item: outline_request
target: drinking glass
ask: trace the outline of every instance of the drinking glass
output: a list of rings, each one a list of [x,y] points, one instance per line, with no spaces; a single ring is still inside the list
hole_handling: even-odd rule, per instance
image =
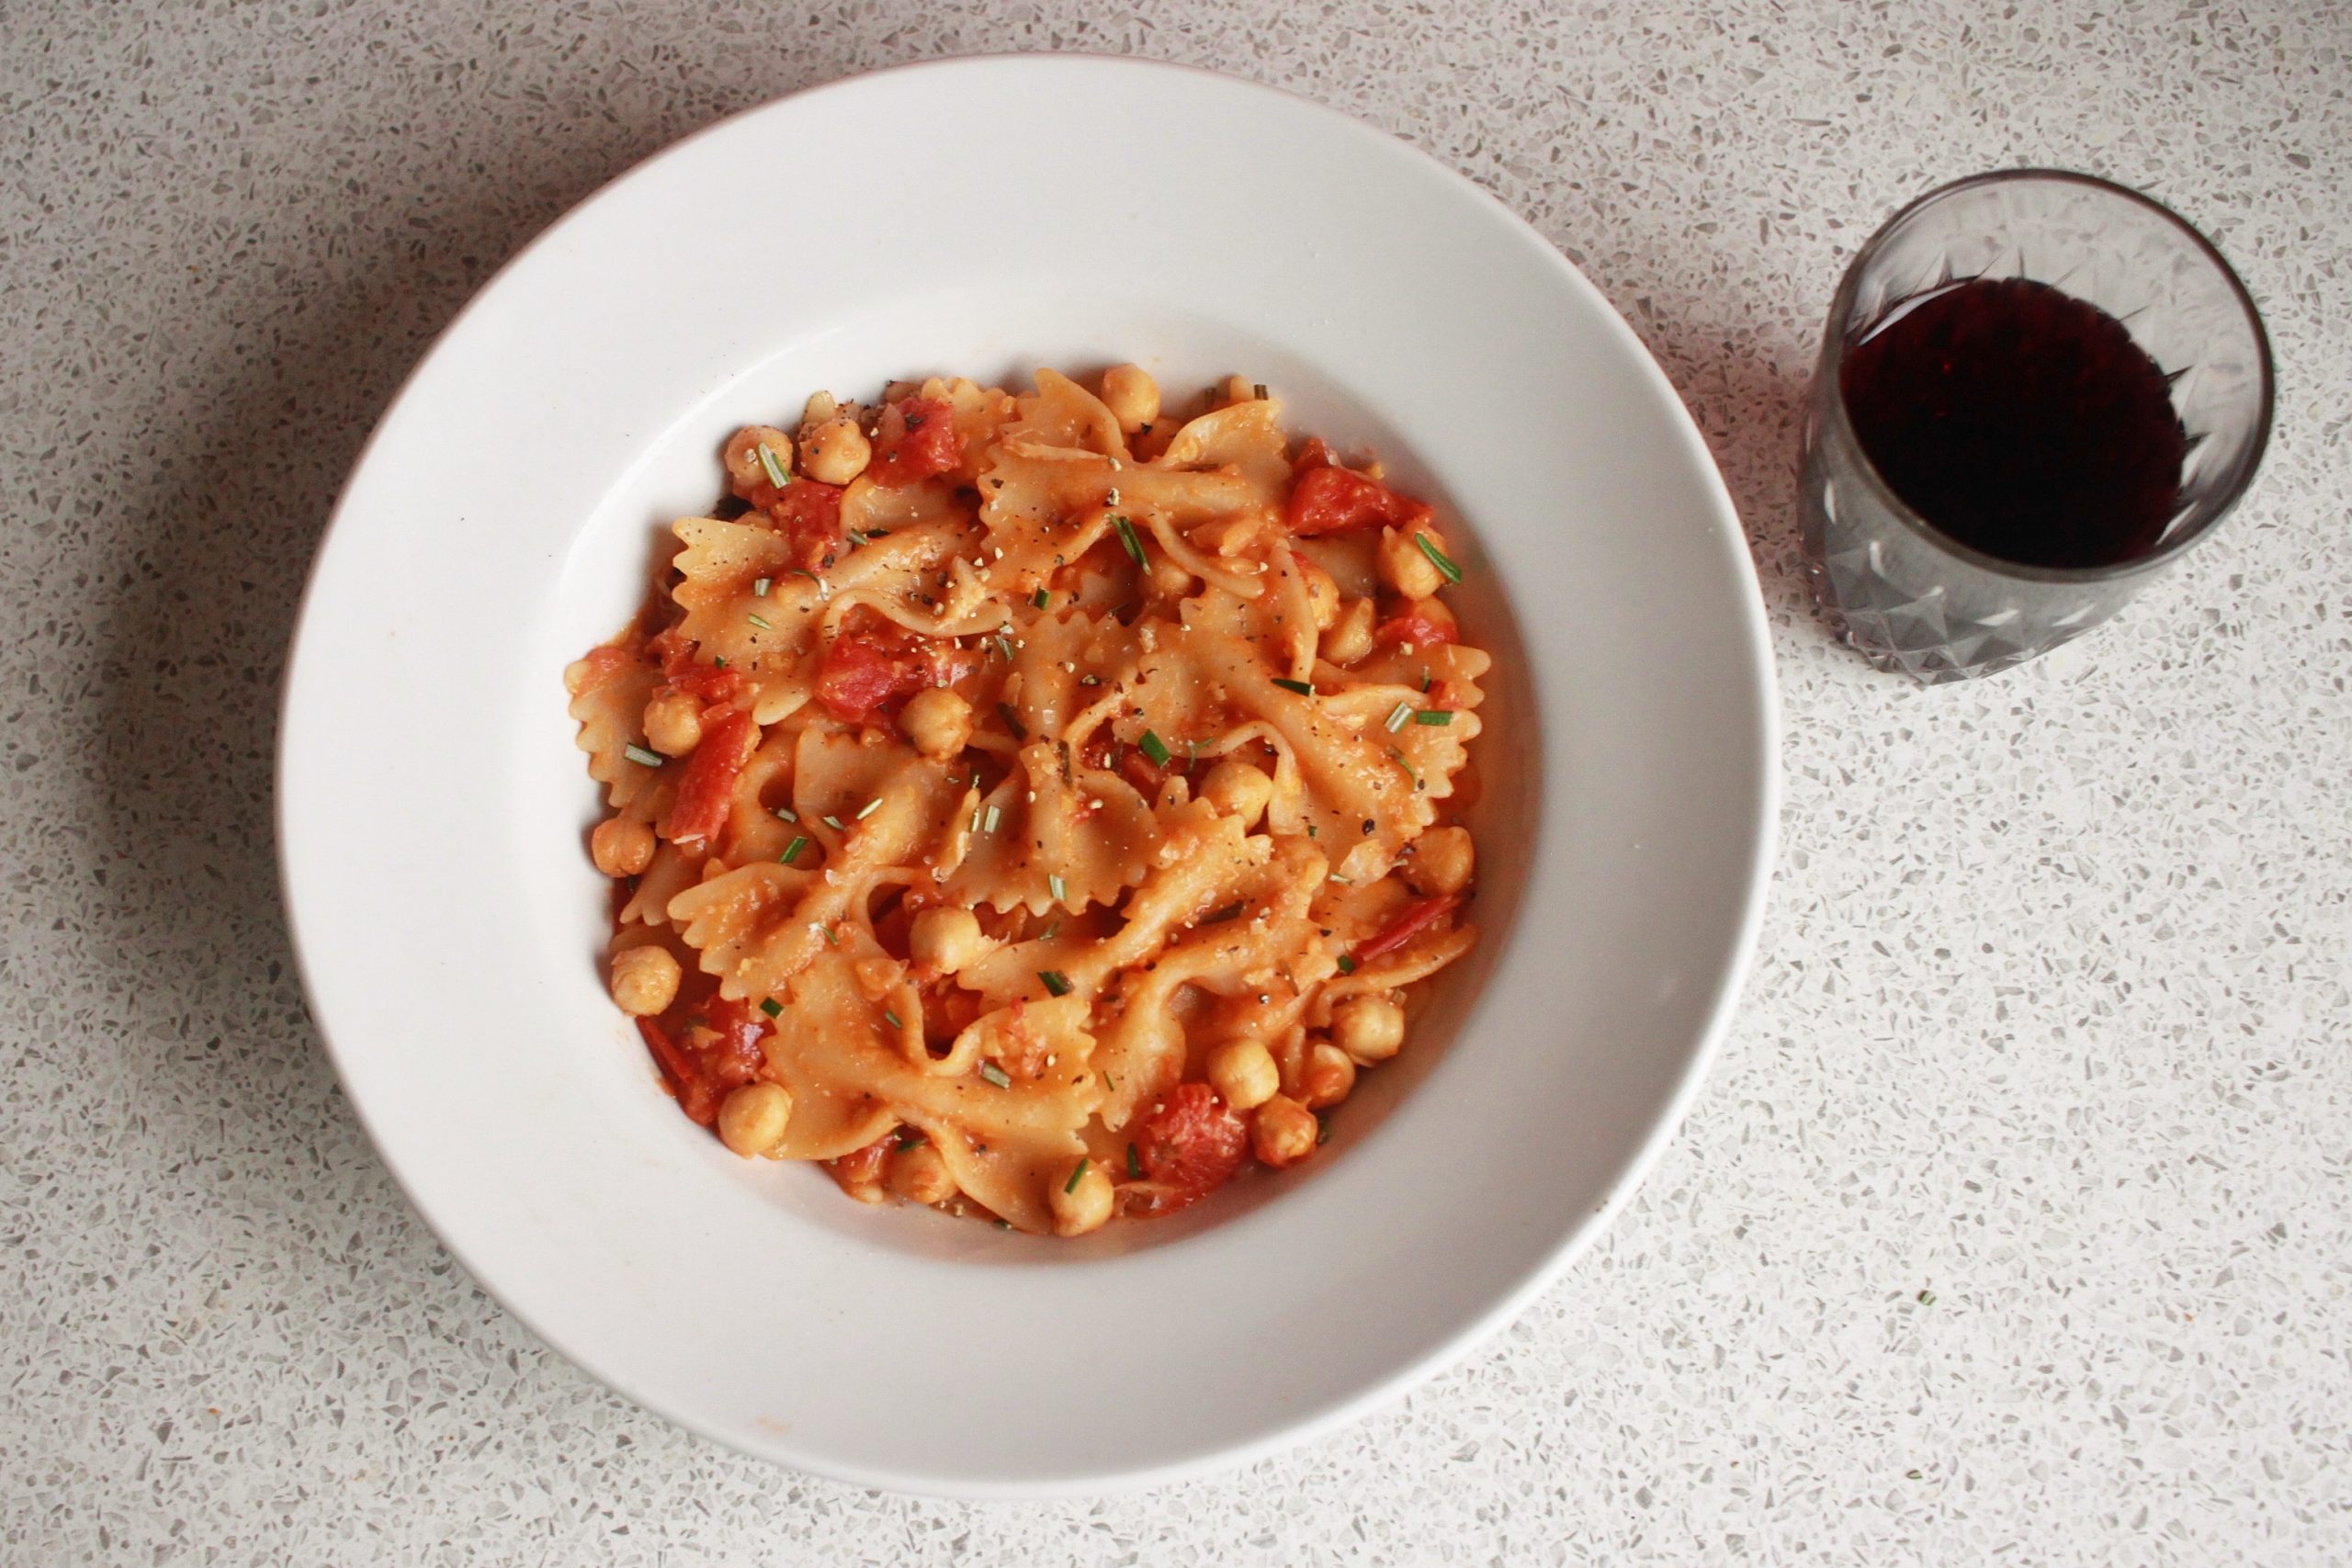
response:
[[[2264,329],[2248,293],[2213,245],[2167,209],[2141,194],[2080,173],[2030,169],[1972,176],[1932,191],[1899,211],[1860,250],[1833,302],[1805,416],[1799,496],[1807,571],[1815,598],[1835,628],[1874,665],[1932,683],[1991,675],[2049,651],[2106,620],[2210,533],[2243,495],[2265,448],[2273,410],[2272,366]],[[1840,389],[1845,355],[1905,302],[1960,280],[2017,277],[2045,283],[2115,316],[2165,373],[2188,443],[2175,512],[2150,548],[2115,563],[2084,567],[2030,566],[1992,556],[1949,536],[1897,497],[1860,445]]]

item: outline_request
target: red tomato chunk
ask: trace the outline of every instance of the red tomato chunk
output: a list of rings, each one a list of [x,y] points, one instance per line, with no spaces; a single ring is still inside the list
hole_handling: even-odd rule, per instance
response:
[[[1162,1189],[1145,1212],[1155,1214],[1175,1212],[1207,1195],[1229,1180],[1242,1164],[1250,1144],[1246,1123],[1205,1083],[1183,1082],[1166,1096],[1161,1109],[1144,1122],[1136,1148],[1144,1177]]]
[[[1380,624],[1374,630],[1374,642],[1385,645],[1408,644],[1417,648],[1452,644],[1458,640],[1458,626],[1430,615],[1416,608],[1407,607]]]
[[[892,626],[875,630],[844,633],[834,640],[819,669],[817,698],[833,716],[846,723],[865,723],[882,706],[927,687],[949,685],[970,671],[979,656],[946,642],[916,637]]]
[[[1430,929],[1464,901],[1463,895],[1453,894],[1419,900],[1410,905],[1384,930],[1359,946],[1355,954],[1359,962],[1368,962],[1403,946],[1414,937]]]
[[[878,420],[873,458],[865,473],[876,483],[891,487],[910,484],[956,468],[962,459],[964,440],[955,423],[953,405],[943,400],[913,398],[887,404]]]
[[[1298,472],[1287,506],[1287,521],[1293,535],[1304,536],[1323,535],[1378,525],[1406,529],[1425,525],[1432,514],[1428,505],[1399,493],[1359,473],[1336,466],[1307,467]]]
[[[706,722],[702,738],[691,755],[668,821],[668,835],[674,842],[690,843],[711,840],[724,828],[736,783],[760,740],[760,731],[748,712],[733,708]]]
[[[843,536],[841,516],[842,488],[806,479],[796,479],[763,507],[768,517],[790,543],[795,562],[802,570],[818,571],[832,563]]]

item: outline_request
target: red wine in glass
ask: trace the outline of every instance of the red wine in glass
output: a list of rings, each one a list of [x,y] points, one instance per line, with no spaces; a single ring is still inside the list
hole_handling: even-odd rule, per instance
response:
[[[1847,354],[1839,381],[1843,400],[1860,446],[1883,480],[1910,510],[1949,537],[1988,555],[2031,567],[2090,568],[2129,561],[2155,547],[2177,508],[2187,438],[2170,396],[2169,378],[2115,317],[2048,284],[2016,277],[1962,281],[1899,303]]]

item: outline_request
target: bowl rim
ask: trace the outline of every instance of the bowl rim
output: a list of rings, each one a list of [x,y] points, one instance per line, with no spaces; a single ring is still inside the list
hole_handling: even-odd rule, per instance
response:
[[[1727,960],[1713,976],[1702,1025],[1667,1099],[1602,1201],[1531,1258],[1515,1282],[1432,1345],[1344,1396],[1268,1424],[1255,1437],[1205,1449],[1187,1458],[1091,1475],[1007,1482],[917,1473],[839,1460],[784,1440],[759,1447],[630,1374],[597,1365],[543,1325],[537,1314],[497,1283],[437,1220],[361,1095],[344,1096],[393,1179],[439,1244],[475,1283],[544,1345],[591,1379],[672,1422],[739,1453],[846,1483],[910,1496],[991,1500],[1114,1495],[1227,1472],[1344,1427],[1476,1351],[1566,1272],[1629,1203],[1675,1136],[1723,1048],[1754,963],[1776,856],[1782,786],[1779,761],[1781,718],[1769,622],[1745,531],[1716,462],[1675,388],[1632,325],[1549,240],[1492,193],[1425,151],[1356,117],[1285,89],[1189,64],[1101,53],[1025,51],[943,57],[832,79],[732,112],[667,144],[602,184],[539,231],[483,281],[423,350],[383,410],[342,483],[308,570],[280,681],[272,808],[279,886],[296,969],[319,1036],[342,1083],[349,1084],[349,1063],[328,1021],[305,939],[291,854],[288,776],[294,751],[294,700],[319,589],[359,481],[387,434],[411,409],[419,379],[507,280],[563,238],[583,213],[745,121],[807,100],[855,94],[872,81],[1020,66],[1187,76],[1250,91],[1339,128],[1386,157],[1400,154],[1490,209],[1627,349],[1629,365],[1668,412],[1669,438],[1681,447],[1737,573],[1749,698],[1756,723],[1754,754],[1744,761],[1755,785],[1742,888]]]

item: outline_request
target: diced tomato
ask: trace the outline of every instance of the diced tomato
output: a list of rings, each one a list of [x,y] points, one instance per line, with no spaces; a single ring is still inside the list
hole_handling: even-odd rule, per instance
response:
[[[1451,644],[1458,641],[1459,628],[1451,616],[1432,614],[1424,603],[1410,602],[1374,628],[1374,642],[1384,645],[1408,644],[1417,648]]]
[[[955,422],[953,405],[945,400],[914,398],[887,404],[879,417],[873,457],[865,472],[877,485],[904,486],[952,469],[962,460],[964,439]]]
[[[831,1161],[831,1168],[836,1180],[845,1190],[854,1194],[861,1189],[871,1190],[880,1184],[888,1156],[899,1141],[899,1134],[893,1132],[863,1147]]]
[[[881,704],[898,693],[904,672],[898,660],[874,641],[860,637],[846,635],[837,637],[820,665],[817,685],[817,696],[831,713],[845,722],[862,722]]]
[[[1143,1212],[1152,1214],[1170,1213],[1220,1188],[1240,1167],[1248,1150],[1248,1130],[1242,1120],[1205,1083],[1182,1083],[1165,1097],[1161,1108],[1144,1123],[1135,1145],[1144,1176],[1161,1190],[1152,1194]]]
[[[1427,711],[1443,712],[1463,712],[1463,698],[1454,682],[1449,680],[1439,680],[1434,682],[1421,699],[1421,707]]]
[[[797,477],[780,491],[770,490],[774,499],[763,503],[763,511],[789,542],[797,566],[813,572],[831,564],[843,536],[841,517],[842,488]]]
[[[1360,963],[1368,962],[1403,946],[1414,937],[1433,926],[1464,901],[1464,895],[1453,894],[1419,900],[1409,905],[1379,933],[1358,946],[1354,955]]]
[[[1305,441],[1292,464],[1295,478],[1310,468],[1333,465],[1334,458],[1327,444],[1318,436],[1311,436]]]
[[[750,682],[739,671],[726,670],[695,660],[693,644],[682,637],[673,637],[666,635],[655,641],[661,648],[664,676],[669,686],[707,705],[734,701],[748,692]]]
[[[668,820],[668,838],[684,844],[712,840],[725,826],[736,783],[760,741],[760,730],[749,713],[737,707],[706,721],[702,738],[691,754]]]
[[[716,1100],[688,1056],[670,1038],[657,1020],[642,1016],[637,1020],[641,1037],[667,1077],[686,1116],[701,1124],[709,1125],[716,1118]]]
[[[873,629],[844,633],[835,638],[820,667],[817,682],[818,698],[835,717],[848,723],[865,723],[879,707],[927,687],[950,685],[970,671],[979,656],[943,639],[920,638],[887,623]]]
[[[713,1038],[702,1043],[698,1052],[705,1076],[726,1090],[757,1078],[766,1060],[762,1042],[773,1028],[770,1021],[749,1002],[713,997],[706,1010],[707,1025]]]
[[[1189,747],[1182,754],[1172,750],[1168,765],[1156,764],[1139,748],[1118,741],[1107,728],[1098,728],[1080,749],[1080,759],[1089,769],[1115,772],[1147,799],[1153,798],[1168,777],[1185,773],[1190,765]],[[1181,754],[1186,761],[1177,761]]]
[[[1322,535],[1376,525],[1385,525],[1404,529],[1424,525],[1433,513],[1426,504],[1397,492],[1361,474],[1343,468],[1326,465],[1298,469],[1285,513],[1292,533],[1301,536]]]

